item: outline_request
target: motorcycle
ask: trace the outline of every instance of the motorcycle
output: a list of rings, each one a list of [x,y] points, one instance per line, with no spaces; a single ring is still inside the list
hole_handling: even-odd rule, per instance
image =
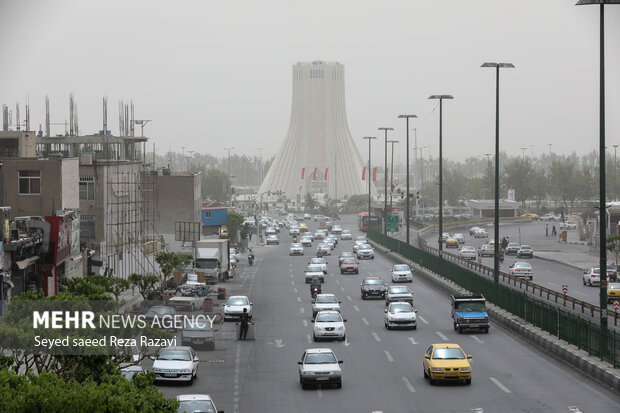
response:
[[[248,258],[248,262],[250,266],[252,266],[254,261],[254,257],[253,255],[249,255]]]
[[[312,299],[315,299],[317,295],[321,293],[321,287],[319,286],[311,286],[311,293]]]

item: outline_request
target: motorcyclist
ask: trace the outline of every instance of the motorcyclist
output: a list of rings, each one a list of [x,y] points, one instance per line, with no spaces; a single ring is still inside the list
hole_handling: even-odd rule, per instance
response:
[[[320,280],[318,276],[313,276],[311,279],[310,289],[311,291],[311,295],[314,299],[316,295],[321,293],[321,284]]]
[[[248,260],[250,264],[251,266],[255,258],[253,250],[250,248],[248,251]]]
[[[317,256],[318,258],[322,258],[324,253],[323,254],[323,250],[319,247],[317,250]]]

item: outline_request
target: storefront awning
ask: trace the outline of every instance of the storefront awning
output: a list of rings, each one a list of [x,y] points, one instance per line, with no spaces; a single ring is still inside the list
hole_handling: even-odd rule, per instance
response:
[[[20,261],[16,261],[16,264],[20,270],[23,270],[24,269],[40,258],[39,256],[32,256],[28,258]]]

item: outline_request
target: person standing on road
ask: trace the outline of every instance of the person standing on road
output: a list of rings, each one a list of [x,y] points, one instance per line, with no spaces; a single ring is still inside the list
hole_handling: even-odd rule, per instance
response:
[[[552,227],[552,235],[554,238],[557,234],[556,228],[554,224]]]
[[[254,323],[250,321],[250,318],[247,312],[247,308],[243,308],[243,312],[240,316],[239,322],[236,323],[241,326],[240,327],[239,340],[246,340],[246,336],[249,328],[249,323],[254,324]]]
[[[549,235],[549,228],[547,223],[546,225],[546,237],[550,236]]]

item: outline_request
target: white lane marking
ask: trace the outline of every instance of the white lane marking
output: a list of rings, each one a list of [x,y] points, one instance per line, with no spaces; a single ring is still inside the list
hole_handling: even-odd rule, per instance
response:
[[[476,341],[476,342],[480,344],[484,344],[485,342],[486,341],[482,340],[475,335],[470,335],[470,337]]]
[[[568,410],[569,410],[574,413],[584,413],[576,406],[568,406]]]
[[[294,287],[295,283],[293,280],[292,281],[291,279],[291,283]]]
[[[472,413],[484,413],[484,410],[481,408],[473,408],[471,409]]]
[[[423,323],[428,324],[430,323],[427,320],[421,316],[418,315],[417,318],[419,318]]]
[[[297,301],[299,302],[303,301],[301,299],[301,297],[297,297]]]
[[[490,380],[499,388],[506,393],[510,393],[512,392],[497,379],[493,377],[489,377]]]
[[[338,284],[339,286],[340,282],[338,279],[337,279],[335,280],[336,284]]]
[[[292,278],[295,276],[291,273],[290,276]]]
[[[305,310],[302,306],[300,309],[300,313],[303,313],[301,314],[305,313]]]
[[[358,306],[356,305],[354,305],[355,312],[356,311],[358,311],[359,313],[360,310]]]
[[[342,344],[345,346],[349,346],[351,344],[348,342],[348,338],[346,337],[345,336],[345,340]]]
[[[402,379],[405,384],[410,392],[413,393],[415,392],[415,390],[414,388],[406,377],[402,377]]]
[[[344,287],[340,287],[341,291],[344,292],[345,292],[345,288]]]
[[[419,344],[419,342],[418,342],[413,338],[415,337],[410,337],[408,338],[411,343],[415,345]]]
[[[448,339],[442,332],[438,331],[436,331],[436,333],[442,340],[447,341],[448,341]]]
[[[299,289],[295,288],[293,289],[295,293],[298,293],[298,290]]]
[[[317,389],[317,395],[319,398],[323,398],[323,393],[321,389],[319,389],[321,388]]]
[[[362,321],[367,325],[369,325],[369,323],[365,317],[362,317]]]
[[[308,326],[308,323],[306,319],[303,319],[302,322],[305,328],[306,327]]]
[[[346,297],[350,302],[352,299],[348,294]]]
[[[555,283],[551,282],[549,282],[547,283],[553,286],[558,287],[559,285]]]
[[[390,351],[385,350],[384,352],[389,362],[394,362],[394,360],[392,356],[389,352]]]
[[[372,411],[372,413],[383,413],[383,411]]]
[[[307,337],[307,341],[309,344],[312,343],[312,339],[310,335],[308,333]]]
[[[377,342],[381,342],[382,341],[381,339],[376,332],[372,332],[373,337],[374,337]]]

